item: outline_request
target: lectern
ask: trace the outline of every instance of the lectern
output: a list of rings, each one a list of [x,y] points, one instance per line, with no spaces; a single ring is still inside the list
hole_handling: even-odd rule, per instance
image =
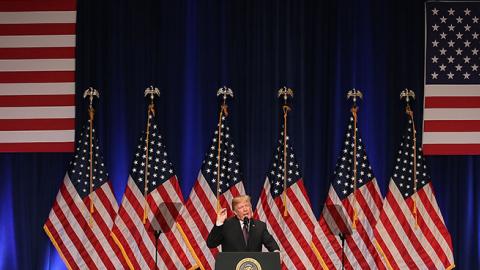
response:
[[[215,265],[215,270],[280,270],[280,252],[221,252],[217,254]]]

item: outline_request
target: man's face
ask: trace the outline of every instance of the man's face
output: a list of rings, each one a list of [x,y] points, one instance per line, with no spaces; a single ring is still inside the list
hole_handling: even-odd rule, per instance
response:
[[[239,220],[243,220],[245,218],[243,217],[251,218],[252,214],[251,203],[247,201],[243,201],[243,202],[238,203],[235,208],[234,211],[235,214]]]

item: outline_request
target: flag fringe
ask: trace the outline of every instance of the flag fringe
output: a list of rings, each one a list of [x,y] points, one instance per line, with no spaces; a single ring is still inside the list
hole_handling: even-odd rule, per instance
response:
[[[61,251],[58,245],[53,236],[46,225],[44,225],[43,228],[47,235],[50,239],[53,244],[57,250],[60,256],[64,262],[68,270],[72,270],[72,268],[69,264],[64,255]]]
[[[197,264],[196,267],[198,267],[202,270],[205,270],[204,266],[201,263],[191,244],[181,226],[177,223],[176,224],[176,225],[179,231],[183,238],[186,245]],[[195,269],[195,266],[194,266],[190,269]]]
[[[110,232],[112,233],[110,234],[114,241],[120,249],[122,254],[128,265],[130,270],[134,270],[133,264],[131,262],[127,255],[125,250],[123,246],[119,240],[116,236],[114,232]]]
[[[310,247],[311,245],[312,250],[316,256],[321,265],[324,270],[329,270],[329,269],[323,259],[320,253],[314,244],[312,240],[310,243]]]
[[[455,264],[451,264],[447,269],[446,267],[446,270],[450,270],[456,267]]]
[[[374,241],[373,239],[374,243],[374,244],[377,250],[382,256],[384,259],[386,263],[386,265],[389,270],[393,270],[393,268],[390,263],[386,255],[383,250],[375,238]]]

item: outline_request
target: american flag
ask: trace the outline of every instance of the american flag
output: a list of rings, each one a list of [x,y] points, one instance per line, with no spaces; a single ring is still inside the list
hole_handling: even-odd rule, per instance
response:
[[[426,18],[425,89],[423,133],[423,147],[425,155],[463,155],[480,154],[480,6],[480,2],[435,2],[426,2]]]
[[[236,146],[233,141],[229,124],[228,112],[221,117],[222,122],[220,128],[220,146],[219,144],[219,134],[218,125],[213,137],[211,145],[204,158],[200,172],[188,199],[178,218],[178,227],[184,233],[185,239],[190,248],[195,254],[200,269],[213,269],[216,255],[220,250],[220,248],[209,249],[206,244],[206,239],[216,220],[217,214],[217,201],[216,196],[218,175],[220,174],[218,185],[220,186],[218,190],[220,195],[219,200],[222,208],[227,208],[227,214],[232,215],[231,204],[233,197],[245,194],[244,186],[242,181],[243,177],[241,171],[239,161],[236,154]],[[218,159],[218,155],[219,147],[220,147],[220,159]]]
[[[70,165],[47,220],[44,225],[44,229],[64,261],[68,269],[122,269],[126,267],[125,261],[116,255],[120,252],[110,236],[110,232],[118,207],[108,176],[98,142],[95,129],[92,129],[92,168],[90,168],[90,127],[87,123],[83,129],[78,140],[74,158]],[[93,214],[90,207],[93,202]]]
[[[382,255],[382,260],[389,269],[450,269],[454,268],[454,262],[451,239],[436,201],[431,180],[425,159],[420,146],[414,147],[415,131],[411,117],[405,127],[403,137],[398,150],[396,162],[390,182],[388,192],[383,204],[383,208],[375,229],[376,246]]]
[[[366,149],[356,125],[356,114],[352,111],[346,131],[343,147],[337,162],[332,183],[321,215],[319,220],[320,228],[319,232],[320,236],[315,245],[320,255],[323,269],[342,269],[342,244],[339,236],[340,232],[346,234],[344,260],[345,269],[381,269],[382,265],[376,262],[378,254],[372,241],[374,228],[382,206],[382,197],[378,185],[367,157]]]
[[[112,236],[121,249],[130,269],[155,269],[155,237],[154,232],[160,230],[161,232],[158,242],[157,264],[159,269],[188,269],[194,265],[195,261],[184,244],[182,237],[177,230],[172,229],[183,202],[183,197],[173,166],[168,157],[165,145],[154,117],[150,113],[149,117],[148,140],[146,142],[147,132],[143,132],[139,140],[133,160],[133,164],[130,172],[126,189],[112,232]],[[144,223],[144,214],[147,215]]]
[[[75,135],[75,48],[76,2],[72,0],[57,0],[37,1],[33,0],[19,1],[0,0],[0,152],[73,152]]]
[[[302,176],[293,148],[290,138],[286,137],[287,141],[286,146],[284,142],[284,130],[282,129],[271,167],[267,174],[263,189],[260,196],[256,209],[255,216],[259,219],[266,222],[269,230],[280,245],[282,261],[282,269],[316,269],[320,268],[319,260],[316,257],[312,248],[314,229],[317,223],[315,216],[312,210],[310,200],[304,185]],[[284,215],[284,190],[285,170],[286,169],[286,200],[287,216]]]

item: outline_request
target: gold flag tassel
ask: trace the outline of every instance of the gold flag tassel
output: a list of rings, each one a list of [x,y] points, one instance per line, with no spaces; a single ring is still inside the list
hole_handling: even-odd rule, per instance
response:
[[[353,160],[353,213],[352,228],[356,230],[356,225],[358,217],[357,212],[357,202],[356,198],[357,182],[357,162],[356,158],[357,144],[357,115],[358,107],[354,106],[351,109],[352,114],[354,119],[354,139]]]
[[[356,229],[356,225],[358,220],[357,201],[356,197],[357,185],[357,122],[358,118],[357,114],[358,112],[358,108],[356,104],[357,98],[363,98],[363,93],[358,90],[354,88],[347,93],[347,99],[352,97],[353,101],[353,105],[351,109],[351,112],[354,119],[354,125],[353,129],[354,129],[353,137],[354,141],[353,152],[353,202],[352,204],[353,206],[352,229]]]
[[[283,140],[284,150],[283,148],[284,155],[283,159],[284,163],[283,165],[284,173],[284,186],[283,193],[284,217],[288,217],[287,202],[287,195],[286,197],[287,189],[287,117],[288,113],[291,109],[287,104],[283,105],[284,121]]]
[[[90,226],[93,227],[93,215],[94,211],[93,190],[93,142],[92,138],[93,132],[93,125],[95,110],[91,106],[88,111],[89,111],[89,120],[90,118],[89,125],[89,146],[90,150],[89,155],[89,163],[90,171],[89,175],[90,181],[90,189],[89,193],[90,201]]]
[[[148,186],[149,168],[148,170],[149,164],[149,136],[150,132],[151,120],[155,115],[154,97],[155,95],[160,96],[160,91],[152,86],[151,86],[145,90],[144,93],[145,96],[150,95],[150,103],[147,110],[147,120],[145,140],[145,167],[144,172],[145,170],[144,179],[144,207],[143,220],[143,224],[145,224],[148,216],[148,205],[147,198]]]
[[[286,217],[288,216],[287,197],[287,122],[288,112],[292,110],[287,103],[289,96],[293,98],[293,90],[284,86],[278,90],[278,98],[283,97],[284,101],[284,105],[282,106],[283,114],[283,181],[284,179],[283,187],[282,198],[284,210],[283,216]]]
[[[228,104],[227,106],[224,99],[224,103],[221,105],[221,109],[219,114],[218,129],[218,135],[217,142],[218,140],[217,150],[218,148],[217,155],[217,189],[216,193],[217,207],[216,206],[217,212],[219,211],[221,206],[220,203],[220,180],[221,156],[221,138],[222,132],[221,128],[222,124],[222,119],[224,115],[228,117]]]
[[[410,119],[412,123],[413,143],[413,178],[412,178],[414,182],[413,184],[414,188],[413,187],[414,191],[412,195],[413,205],[412,213],[413,213],[415,220],[415,228],[418,228],[418,213],[416,205],[416,201],[414,195],[416,194],[417,190],[416,166],[417,162],[416,161],[416,155],[417,157],[416,150],[417,146],[416,145],[416,132],[414,120],[413,116],[413,112],[408,104],[407,103],[406,112]]]
[[[94,173],[93,166],[94,165],[93,158],[93,125],[95,110],[93,107],[93,99],[96,95],[97,99],[99,97],[99,93],[95,88],[90,87],[84,91],[83,98],[89,97],[89,106],[88,110],[89,116],[89,199],[90,203],[89,210],[89,223],[90,227],[93,227],[94,201],[93,194],[93,171]]]
[[[228,106],[226,103],[227,96],[231,96],[233,99],[233,91],[225,86],[217,90],[217,96],[223,95],[223,103],[220,110],[219,115],[217,137],[217,164],[216,197],[216,202],[217,200],[216,207],[217,213],[221,210],[220,198],[220,182],[221,154],[221,146],[222,124],[223,120],[222,120],[224,116],[228,116]]]
[[[416,204],[415,195],[417,191],[417,182],[416,169],[417,163],[416,159],[417,155],[416,150],[417,146],[416,141],[416,132],[413,112],[411,109],[409,104],[410,98],[415,98],[415,94],[412,90],[406,89],[404,89],[401,93],[400,95],[400,99],[405,98],[406,102],[406,113],[409,117],[409,121],[410,120],[412,124],[413,144],[413,175],[412,180],[413,178],[413,184],[414,188],[412,196],[413,204],[412,214],[413,214],[415,222],[415,228],[418,228],[418,210]]]

